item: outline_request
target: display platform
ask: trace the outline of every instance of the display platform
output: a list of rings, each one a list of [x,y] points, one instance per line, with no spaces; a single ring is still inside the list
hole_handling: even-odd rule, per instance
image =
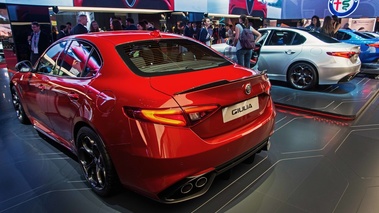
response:
[[[358,76],[349,82],[334,85],[324,86],[318,86],[315,90],[305,91],[291,88],[284,83],[273,81],[272,84],[272,96],[276,106],[280,108],[287,108],[322,115],[330,116],[342,119],[355,119],[373,99],[379,92],[379,80],[374,78],[368,78],[362,75],[363,76]]]
[[[0,213],[15,213],[26,212],[31,213],[104,212],[108,213],[119,212],[157,212],[172,213],[183,212],[187,213],[220,212],[238,213],[243,212],[268,213],[346,213],[355,212],[359,213],[378,212],[379,201],[379,94],[370,103],[354,120],[340,121],[305,113],[299,113],[289,110],[277,109],[277,115],[275,119],[275,131],[271,138],[271,148],[256,155],[254,162],[250,164],[242,163],[231,170],[229,179],[217,177],[207,193],[195,199],[175,204],[162,204],[126,189],[111,197],[101,197],[96,195],[87,184],[76,158],[68,150],[54,142],[40,137],[32,125],[22,125],[16,118],[9,86],[9,76],[6,69],[0,69],[0,124]],[[355,79],[354,83],[344,85],[365,84],[363,91],[351,90],[347,92],[340,88],[334,90],[335,96],[341,95],[343,101],[358,99],[358,95],[348,93],[372,93],[375,81],[368,79]],[[309,101],[314,101],[317,92],[319,100],[324,96],[334,96],[325,90],[308,91]],[[278,99],[281,92],[287,91],[288,87],[275,85],[273,89],[273,96]],[[286,97],[296,99],[295,93],[291,97],[289,91]],[[303,92],[299,92],[297,96],[305,96]]]

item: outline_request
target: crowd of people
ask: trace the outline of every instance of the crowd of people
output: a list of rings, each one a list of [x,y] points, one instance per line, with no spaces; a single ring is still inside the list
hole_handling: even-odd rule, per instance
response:
[[[242,14],[239,18],[238,22],[234,24],[227,24],[220,22],[214,25],[210,18],[206,17],[200,22],[186,22],[178,21],[175,26],[173,26],[171,30],[165,27],[167,26],[162,27],[161,31],[167,31],[189,37],[197,40],[209,46],[213,44],[223,43],[230,39],[230,44],[236,47],[237,63],[246,67],[250,67],[250,59],[253,51],[242,48],[239,42],[242,30],[248,27],[252,32],[257,40],[261,37],[260,33],[252,27],[248,20],[246,15]],[[96,20],[92,21],[87,30],[88,17],[84,14],[80,14],[77,19],[77,23],[73,28],[71,23],[69,21],[64,25],[60,25],[59,30],[53,29],[51,39],[41,39],[47,36],[39,30],[39,34],[34,32],[40,28],[37,22],[32,23],[33,34],[28,38],[32,54],[31,59],[33,63],[44,50],[38,50],[39,45],[38,42],[47,40],[52,42],[65,36],[93,32],[101,32],[102,30]],[[305,18],[298,22],[298,26],[322,33],[329,36],[334,37],[336,33],[341,26],[337,16],[326,16],[322,25],[319,17],[315,15],[312,17],[310,25]],[[113,15],[110,19],[110,30],[156,30],[156,29],[153,23],[146,20],[142,20],[137,23],[135,23],[133,18],[125,18],[125,24],[122,23],[122,18]],[[47,47],[46,43],[42,45]],[[348,26],[344,26],[344,28],[348,28]]]
[[[239,26],[243,26],[244,28],[249,25],[246,15],[241,15],[239,22],[234,27],[230,24],[226,25],[222,23],[213,24],[212,20],[208,17],[205,17],[202,22],[187,22],[184,24],[179,20],[170,32],[193,38],[209,46],[213,44],[226,42],[229,39],[233,45],[237,47],[237,53],[238,63],[244,66],[249,66],[249,63],[245,58],[251,57],[251,50],[242,50],[239,45],[238,42],[239,33],[241,31]],[[50,41],[50,43],[69,35],[82,34],[92,32],[101,32],[102,30],[96,20],[92,20],[87,30],[88,19],[85,14],[79,14],[77,20],[77,24],[73,27],[70,21],[64,25],[60,25],[59,31],[53,29],[51,39],[44,39],[44,41]],[[133,18],[125,18],[125,24],[122,23],[122,19],[116,16],[112,16],[109,23],[110,30],[114,31],[119,30],[156,30],[156,29],[153,23],[146,20],[141,20],[137,23],[135,23]],[[31,58],[33,63],[37,60],[39,56],[44,50],[36,51],[33,45],[33,53]],[[251,27],[251,29],[258,38],[260,37],[260,33]],[[169,31],[169,28],[162,28],[161,31]],[[40,35],[46,36],[42,31],[37,37]],[[48,45],[44,45],[46,50]]]
[[[234,30],[232,25],[225,25],[225,23],[221,23],[213,24],[212,20],[208,17],[205,17],[201,23],[197,22],[190,22],[188,21],[183,24],[183,21],[178,21],[175,27],[173,27],[171,32],[193,38],[200,41],[209,46],[213,44],[221,43],[225,43],[228,37],[229,39],[233,38]]]
[[[319,32],[334,38],[337,32],[341,27],[341,25],[336,15],[329,16],[325,16],[322,26],[321,27],[321,22],[319,17],[315,15],[315,16],[312,17],[311,22],[309,25],[304,25],[299,27],[304,27],[310,30],[315,31],[319,31]],[[348,27],[348,24],[347,26],[344,27]]]

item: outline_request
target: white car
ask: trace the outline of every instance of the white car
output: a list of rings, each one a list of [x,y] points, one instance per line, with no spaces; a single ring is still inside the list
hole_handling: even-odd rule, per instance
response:
[[[237,62],[236,53],[236,47],[231,45],[230,41],[231,43],[232,41],[228,39],[226,43],[222,43],[216,44],[211,45],[211,49],[212,48],[226,56],[231,59],[235,62]]]
[[[237,63],[236,51],[236,47],[231,45],[232,40],[227,40],[226,43],[213,44],[211,47],[217,51],[221,53],[229,58],[236,63]],[[250,66],[254,69],[256,70],[254,66],[255,66],[257,61],[260,47],[259,44],[256,44],[256,46],[254,49],[251,60]]]
[[[311,89],[318,85],[322,85],[335,84],[350,81],[356,74],[360,72],[361,62],[359,58],[360,50],[360,46],[351,44],[343,43],[335,39],[318,32],[313,32],[297,28],[287,28],[273,27],[258,29],[262,36],[259,42],[261,46],[258,62],[258,67],[262,70],[267,70],[270,79],[288,82],[293,87],[299,89]]]
[[[305,29],[293,28],[269,27],[271,28],[262,28],[258,31],[263,35],[257,43],[260,47],[257,67],[260,70],[266,70],[269,77],[272,80],[284,81],[289,83],[291,87],[298,89],[308,90],[313,88],[317,85],[327,85],[340,83],[350,81],[356,74],[360,72],[361,62],[359,58],[360,51],[360,46],[351,44],[343,43],[333,38],[324,35],[318,32],[311,32]],[[216,45],[211,47],[231,58],[235,57],[235,47],[224,47],[228,44]]]

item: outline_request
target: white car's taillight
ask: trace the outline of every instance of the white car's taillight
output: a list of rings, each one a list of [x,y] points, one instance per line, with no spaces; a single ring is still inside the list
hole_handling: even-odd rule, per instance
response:
[[[341,52],[327,52],[328,55],[340,57],[348,58],[348,59],[352,57],[357,54],[357,55],[361,54],[359,52],[349,51],[345,51]]]

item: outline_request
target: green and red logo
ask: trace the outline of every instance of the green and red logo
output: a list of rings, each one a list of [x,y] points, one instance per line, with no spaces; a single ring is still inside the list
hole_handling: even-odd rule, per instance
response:
[[[357,9],[359,4],[359,0],[329,0],[328,3],[328,8],[330,12],[331,13],[341,18],[344,17],[346,17],[350,15]]]

